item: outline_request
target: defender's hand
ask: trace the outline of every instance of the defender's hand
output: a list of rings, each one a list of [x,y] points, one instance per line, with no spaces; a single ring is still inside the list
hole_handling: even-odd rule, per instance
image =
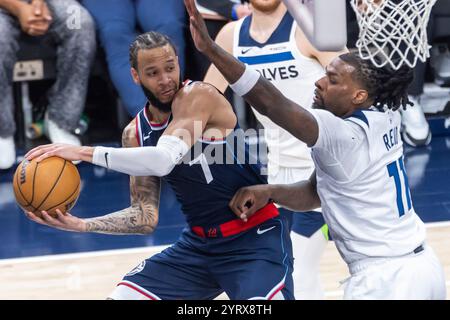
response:
[[[235,214],[240,218],[245,221],[257,211],[266,205],[267,205],[270,200],[270,193],[267,185],[255,185],[257,186],[246,187],[239,189],[233,197],[229,204],[230,207]]]
[[[205,24],[204,20],[196,7],[195,0],[184,0],[185,6],[187,10],[190,19],[190,29],[193,40],[196,47],[200,52],[205,52],[209,50],[214,46],[214,42],[209,35],[208,31]]]

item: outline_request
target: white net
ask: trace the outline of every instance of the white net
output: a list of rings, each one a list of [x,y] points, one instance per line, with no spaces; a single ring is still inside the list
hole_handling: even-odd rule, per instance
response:
[[[404,63],[412,68],[416,65],[418,59],[424,62],[429,56],[429,48],[427,34],[427,26],[431,9],[437,0],[351,0],[352,7],[356,13],[359,26],[359,38],[356,44],[360,55],[364,59],[370,59],[378,68],[388,64],[397,71]]]

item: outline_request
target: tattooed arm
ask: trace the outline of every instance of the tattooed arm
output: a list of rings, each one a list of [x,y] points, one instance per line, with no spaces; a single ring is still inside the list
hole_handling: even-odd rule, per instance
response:
[[[44,210],[42,213],[42,218],[37,216],[30,212],[26,213],[27,217],[36,222],[42,224],[66,231],[87,232],[91,232],[117,235],[124,234],[148,234],[153,232],[157,225],[158,221],[158,215],[160,188],[160,178],[151,176],[139,177],[130,176],[130,184],[131,206],[125,209],[106,215],[88,219],[81,219],[68,213],[62,214],[59,211],[57,217],[51,217]],[[122,136],[122,143],[123,147],[139,147],[135,135],[135,123],[133,120],[125,129]]]
[[[92,232],[110,234],[148,234],[153,232],[158,222],[158,212],[160,185],[160,181],[158,177],[130,177],[131,205],[130,207],[101,217],[86,219],[86,232]]]
[[[111,234],[148,234],[153,232],[158,222],[158,213],[160,190],[160,178],[151,176],[139,177],[130,176],[130,183],[131,205],[129,208],[100,217],[88,219],[85,220],[87,232],[93,232]],[[125,129],[122,136],[122,143],[123,147],[138,147],[138,143],[135,134],[135,121],[133,120]]]

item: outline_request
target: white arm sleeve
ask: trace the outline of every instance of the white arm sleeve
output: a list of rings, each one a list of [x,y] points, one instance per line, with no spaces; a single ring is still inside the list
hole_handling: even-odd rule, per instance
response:
[[[95,147],[93,155],[93,163],[97,165],[133,176],[156,176],[161,177],[169,174],[176,165],[190,149],[186,143],[177,137],[169,135],[162,135],[157,144],[155,147],[115,148],[99,147]]]

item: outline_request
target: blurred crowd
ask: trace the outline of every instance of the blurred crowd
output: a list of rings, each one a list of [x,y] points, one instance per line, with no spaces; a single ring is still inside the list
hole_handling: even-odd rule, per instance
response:
[[[16,149],[15,136],[17,129],[15,119],[16,105],[13,93],[13,70],[18,58],[21,41],[24,37],[31,37],[45,41],[50,37],[56,45],[56,76],[51,88],[45,93],[48,101],[43,118],[45,133],[49,141],[80,145],[80,137],[76,130],[83,115],[88,88],[89,79],[96,55],[100,50],[104,53],[109,77],[128,118],[134,117],[145,104],[146,98],[140,87],[134,84],[130,72],[129,45],[139,33],[154,30],[168,35],[177,47],[179,60],[183,76],[195,80],[203,80],[210,63],[192,47],[187,29],[188,23],[183,1],[177,0],[0,0],[0,61],[1,65],[0,82],[0,169],[12,168],[16,160]],[[426,119],[427,105],[431,100],[436,105],[436,95],[441,97],[439,104],[444,106],[448,102],[450,71],[449,39],[450,35],[450,1],[438,0],[432,11],[428,30],[429,40],[432,45],[430,60],[415,67],[415,79],[410,91],[410,99],[416,107],[402,112],[403,125],[402,136],[407,144],[416,147],[427,145],[431,140],[431,131]],[[208,29],[213,39],[229,21],[241,19],[253,11],[247,1],[231,0],[197,0],[198,6],[207,22]],[[357,40],[358,28],[352,9],[348,6],[347,16],[348,24],[348,48],[352,48]],[[427,87],[426,83],[432,83],[433,87]]]

